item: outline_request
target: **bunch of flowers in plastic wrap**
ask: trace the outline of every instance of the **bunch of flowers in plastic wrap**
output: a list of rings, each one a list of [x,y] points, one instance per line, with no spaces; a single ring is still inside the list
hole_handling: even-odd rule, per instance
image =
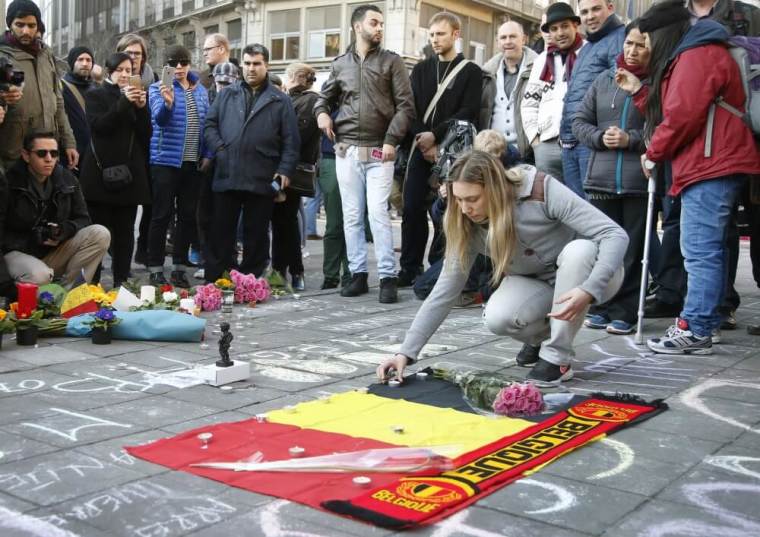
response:
[[[514,383],[509,386],[502,388],[493,402],[492,408],[496,414],[516,417],[519,416],[531,416],[540,413],[545,407],[543,396],[540,390],[533,383]]]
[[[209,284],[197,286],[195,296],[195,305],[200,306],[203,311],[213,311],[221,309],[222,297],[222,290],[214,284]]]
[[[230,273],[230,278],[235,287],[235,303],[248,303],[263,302],[269,299],[271,295],[271,290],[269,284],[265,278],[257,278],[252,274],[244,274],[232,269]]]

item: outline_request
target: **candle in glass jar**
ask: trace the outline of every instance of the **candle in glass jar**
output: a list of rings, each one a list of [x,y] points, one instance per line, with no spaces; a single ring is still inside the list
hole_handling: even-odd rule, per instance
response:
[[[37,299],[38,285],[31,283],[17,283],[18,297],[18,301],[17,316],[20,318],[28,318],[37,307]]]

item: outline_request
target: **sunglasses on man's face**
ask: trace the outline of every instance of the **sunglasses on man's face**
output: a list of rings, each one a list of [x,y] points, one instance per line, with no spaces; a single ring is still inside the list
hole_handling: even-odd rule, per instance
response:
[[[190,60],[182,59],[183,60],[171,59],[167,61],[167,64],[172,67],[183,66],[187,66],[191,64]]]
[[[53,150],[40,149],[31,151],[35,155],[40,158],[44,158],[49,154],[53,159],[57,159],[59,156],[59,151],[57,150]]]

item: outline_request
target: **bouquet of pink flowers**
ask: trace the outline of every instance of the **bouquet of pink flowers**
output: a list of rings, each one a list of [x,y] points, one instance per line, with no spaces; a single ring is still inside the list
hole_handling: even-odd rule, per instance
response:
[[[235,303],[265,302],[271,295],[271,289],[268,282],[265,278],[257,278],[252,274],[244,274],[233,269],[230,273],[230,278],[235,286]]]
[[[200,306],[203,311],[213,311],[221,309],[222,299],[222,290],[214,284],[210,283],[205,285],[200,285],[196,287],[196,291],[194,299],[197,306]]]
[[[496,414],[516,417],[521,416],[530,416],[538,414],[543,410],[545,405],[542,393],[533,383],[514,383],[501,389],[492,405],[493,410]]]

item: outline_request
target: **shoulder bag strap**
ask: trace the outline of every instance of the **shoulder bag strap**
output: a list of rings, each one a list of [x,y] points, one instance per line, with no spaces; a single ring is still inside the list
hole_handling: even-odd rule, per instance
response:
[[[423,123],[426,123],[430,116],[433,112],[440,98],[450,83],[455,77],[470,61],[466,59],[463,59],[445,78],[439,85],[437,90],[433,98],[427,108],[423,118]]]
[[[102,171],[103,169],[102,165],[97,155],[94,144],[93,138],[91,135],[90,141],[90,145],[92,153],[98,168]],[[132,152],[134,139],[134,132],[131,133],[129,146],[127,156],[130,157]]]
[[[61,77],[61,80],[70,90],[83,111],[86,111],[86,107],[85,102],[83,96],[76,86],[65,79]]]

